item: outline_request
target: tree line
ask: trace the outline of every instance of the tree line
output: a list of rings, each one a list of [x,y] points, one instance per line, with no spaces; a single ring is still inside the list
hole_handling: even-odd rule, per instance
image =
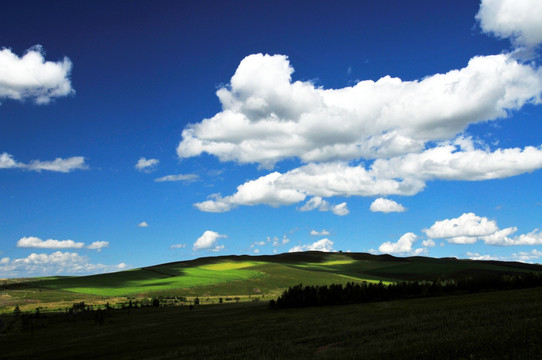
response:
[[[300,284],[289,288],[275,300],[270,300],[270,308],[290,308],[314,306],[341,305],[394,300],[411,298],[428,297],[497,290],[509,290],[542,286],[542,273],[525,273],[500,276],[468,276],[460,279],[450,280],[422,281],[403,281],[387,285],[382,282],[376,283],[363,282],[359,283],[349,282],[344,286],[341,284],[304,286]]]

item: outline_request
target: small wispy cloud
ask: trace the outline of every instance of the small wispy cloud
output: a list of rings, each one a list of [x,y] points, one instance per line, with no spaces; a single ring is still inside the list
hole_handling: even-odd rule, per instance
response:
[[[320,230],[322,231],[311,230],[310,235],[315,236],[326,236],[330,235],[330,232],[328,230],[324,229]]]
[[[323,212],[328,211],[332,211],[335,215],[342,216],[348,215],[349,211],[346,202],[341,203],[336,205],[332,205],[327,201],[318,196],[315,196],[305,203],[299,210],[303,212],[306,211],[311,211],[316,209]]]
[[[171,250],[184,248],[188,245],[186,244],[174,244],[170,246],[170,248]]]
[[[135,167],[138,171],[147,173],[152,171],[156,169],[157,165],[159,164],[159,160],[157,159],[147,159],[143,157],[141,157],[136,164]]]
[[[0,155],[0,169],[4,169],[17,168],[36,172],[47,171],[67,173],[76,170],[84,170],[88,169],[88,165],[85,162],[85,158],[81,156],[72,157],[64,159],[60,158],[50,161],[32,160],[27,164],[16,161],[11,154],[5,152]]]
[[[154,179],[155,182],[175,182],[182,181],[187,183],[192,182],[199,180],[199,176],[195,174],[179,174],[175,175],[169,175]]]
[[[140,223],[136,226],[140,227],[144,227],[145,228],[149,226],[147,222],[144,221]]]

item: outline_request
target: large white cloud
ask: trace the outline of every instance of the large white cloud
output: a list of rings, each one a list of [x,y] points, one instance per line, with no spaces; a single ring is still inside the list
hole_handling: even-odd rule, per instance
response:
[[[450,243],[459,244],[472,244],[480,240],[489,245],[507,246],[522,245],[542,245],[542,234],[537,228],[530,233],[511,236],[517,232],[517,227],[510,227],[503,229],[499,228],[496,221],[471,213],[465,213],[457,218],[447,219],[435,222],[430,228],[421,230],[430,238],[435,239],[444,239]]]
[[[223,197],[219,194],[214,194],[206,201],[194,204],[199,210],[211,212],[224,212],[240,205],[266,204],[271,206],[290,205],[304,201],[309,196],[314,196],[300,209],[305,210],[317,209],[322,204],[330,208],[329,203],[321,198],[337,196],[368,196],[413,195],[423,190],[429,180],[461,180],[474,181],[504,178],[536,170],[542,167],[542,148],[532,147],[490,150],[486,149],[477,149],[469,138],[459,138],[452,142],[445,143],[419,153],[409,154],[388,159],[377,159],[367,168],[362,165],[351,165],[345,162],[311,163],[284,173],[274,172],[238,186],[236,194]],[[346,202],[343,209],[347,213]]]
[[[28,50],[22,57],[16,56],[10,49],[4,48],[0,51],[0,100],[7,98],[17,100],[32,99],[38,104],[45,104],[50,102],[53,98],[66,96],[74,93],[69,78],[72,66],[71,61],[66,57],[62,60],[57,62],[45,61],[44,56],[44,51],[40,45],[36,45]]]
[[[361,81],[354,86],[340,89],[323,89],[309,82],[291,81],[293,70],[286,56],[254,54],[243,59],[231,80],[229,88],[222,88],[217,93],[224,110],[210,118],[189,126],[183,132],[177,151],[180,158],[196,156],[204,152],[215,155],[225,162],[231,160],[243,163],[259,163],[267,168],[285,158],[296,157],[305,162],[381,158],[421,151],[427,142],[453,138],[470,124],[506,117],[508,111],[521,108],[525,103],[539,103],[542,90],[542,71],[530,64],[522,64],[507,54],[473,57],[465,68],[431,76],[415,81],[405,81],[387,76],[377,81]]]
[[[479,11],[475,18],[480,22],[482,30],[488,33],[491,33],[501,38],[510,38],[514,41],[516,45],[532,47],[542,43],[542,2],[538,0],[482,0]]]
[[[193,251],[204,250],[219,251],[223,249],[225,245],[217,245],[219,238],[226,238],[227,236],[218,233],[214,231],[207,230],[203,233],[201,237],[199,237],[193,245]]]
[[[495,150],[475,145],[470,138],[458,134],[471,124],[506,117],[509,111],[518,109],[527,103],[541,103],[542,70],[531,64],[520,63],[509,54],[473,58],[465,68],[427,77],[418,81],[406,81],[385,77],[376,82],[363,81],[352,87],[334,90],[319,89],[310,83],[290,80],[293,69],[285,56],[256,54],[243,59],[231,81],[230,88],[219,89],[218,94],[224,110],[211,118],[186,127],[177,150],[180,157],[195,156],[205,152],[218,156],[222,160],[257,163],[269,167],[284,158],[295,157],[310,163],[284,173],[274,172],[240,185],[232,196],[214,194],[207,200],[194,205],[202,211],[223,212],[240,205],[266,204],[276,206],[298,203],[312,197],[301,209],[306,210],[310,208],[329,209],[324,199],[319,200],[323,207],[313,207],[318,199],[335,196],[368,196],[413,195],[421,191],[429,180],[483,180],[509,177],[542,168],[542,148],[533,146]],[[362,159],[368,160],[368,165],[354,163]],[[342,214],[348,213],[345,203]]]
[[[48,171],[67,173],[76,170],[83,170],[88,169],[88,165],[85,162],[85,158],[81,156],[71,157],[66,159],[60,158],[56,158],[55,160],[49,161],[32,160],[27,164],[15,161],[12,155],[4,152],[5,153],[0,154],[0,169],[17,168],[39,172],[43,170]]]
[[[82,256],[74,252],[64,252],[58,251],[51,254],[43,254],[31,253],[28,257],[17,259],[3,258],[0,262],[0,277],[8,277],[31,276],[57,274],[81,274],[100,273],[124,270],[128,266],[124,263],[120,263],[116,265],[106,265],[98,263],[93,264],[87,256]]]
[[[311,244],[299,245],[292,248],[287,252],[294,252],[313,251],[317,251],[328,252],[333,251],[333,248],[334,242],[326,238],[325,238]]]
[[[216,156],[222,161],[234,161],[240,163],[256,163],[261,167],[270,168],[283,159],[298,159],[305,165],[283,172],[273,172],[242,184],[232,195],[213,194],[207,200],[194,204],[200,211],[223,212],[241,205],[267,204],[273,207],[305,202],[300,209],[332,210],[328,197],[413,195],[423,190],[428,181],[439,179],[477,181],[510,177],[542,168],[542,149],[540,145],[498,149],[473,142],[466,132],[471,125],[505,118],[525,105],[542,103],[542,69],[534,62],[521,62],[515,52],[496,55],[474,56],[464,67],[410,81],[385,76],[376,81],[364,80],[352,86],[336,89],[327,89],[306,81],[295,81],[291,78],[294,71],[286,55],[255,54],[247,56],[240,63],[228,85],[216,91],[223,109],[213,116],[185,127],[177,149],[178,157],[185,158],[207,153]],[[519,4],[511,0],[484,0],[477,17],[484,31],[513,37],[517,43],[532,44],[541,36],[539,16],[540,0],[534,6],[531,0]],[[382,211],[385,200],[377,200],[372,209]],[[349,213],[345,202],[335,212]],[[505,19],[507,14],[521,13],[516,19]],[[389,201],[386,209],[402,209],[398,204],[390,207]]]
[[[536,170],[542,168],[542,147],[527,146],[522,149],[518,148],[498,149],[491,151],[487,149],[476,149],[472,141],[467,138],[458,138],[455,142],[434,147],[419,153],[415,153],[389,159],[380,159],[375,161],[372,167],[373,175],[379,178],[386,177],[392,178],[417,179],[425,181],[437,179],[448,180],[466,180],[473,181],[505,178]]]

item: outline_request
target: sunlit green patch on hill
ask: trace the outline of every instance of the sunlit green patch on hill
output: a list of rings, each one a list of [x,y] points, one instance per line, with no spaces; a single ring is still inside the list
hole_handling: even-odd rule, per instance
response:
[[[356,263],[356,261],[351,259],[352,260],[334,260],[317,263],[296,264],[295,266],[303,268],[318,269],[333,269],[335,265],[344,265]]]
[[[251,267],[261,264],[265,264],[262,262],[258,262],[250,261],[252,262],[244,261],[238,262],[228,261],[224,261],[226,262],[221,262],[213,264],[211,264],[205,265],[198,267],[202,269],[209,270],[218,271],[233,270]]]
[[[153,268],[143,268],[130,271],[84,277],[68,277],[42,281],[41,286],[68,291],[87,294],[107,296],[124,296],[142,293],[180,289],[241,281],[266,276],[261,272],[256,270],[244,269],[248,264],[243,265],[223,263],[216,266],[209,265],[198,267],[181,267],[172,265]]]

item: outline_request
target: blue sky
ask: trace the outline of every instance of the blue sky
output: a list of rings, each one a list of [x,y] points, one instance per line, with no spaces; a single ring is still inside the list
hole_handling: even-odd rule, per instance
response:
[[[479,1],[357,1],[325,2],[283,1],[187,2],[165,1],[20,1],[1,4],[0,23],[0,277],[99,273],[207,256],[234,254],[269,254],[303,250],[346,251],[537,262],[542,260],[542,171],[542,72],[539,45],[542,41],[542,5],[536,0],[487,0]]]

